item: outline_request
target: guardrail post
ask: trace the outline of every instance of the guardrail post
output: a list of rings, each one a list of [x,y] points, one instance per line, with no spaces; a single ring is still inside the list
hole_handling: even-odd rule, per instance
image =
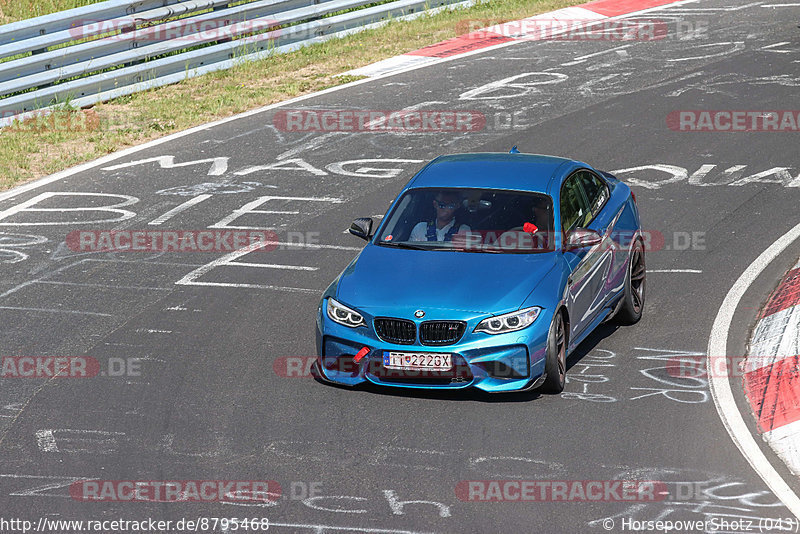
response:
[[[49,49],[46,47],[43,48],[30,51],[32,55],[43,53],[47,51]],[[44,29],[40,29],[39,32],[40,35],[44,35],[46,34],[46,30]]]

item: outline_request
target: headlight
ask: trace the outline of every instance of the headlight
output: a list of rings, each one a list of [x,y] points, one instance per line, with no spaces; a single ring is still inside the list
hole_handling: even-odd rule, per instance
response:
[[[345,326],[352,327],[365,326],[366,324],[362,315],[344,305],[329,297],[327,300],[327,314],[329,318],[336,322]]]
[[[525,309],[494,317],[487,318],[479,323],[473,332],[483,332],[489,334],[500,334],[520,330],[525,328],[532,324],[538,316],[541,310],[541,307],[531,307]]]

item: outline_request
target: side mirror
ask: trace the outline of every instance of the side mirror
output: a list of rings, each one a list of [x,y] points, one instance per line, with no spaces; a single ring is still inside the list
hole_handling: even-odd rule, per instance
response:
[[[372,236],[372,231],[373,219],[366,217],[368,218],[359,218],[354,220],[349,229],[350,233],[365,240],[369,240]]]
[[[569,250],[592,247],[601,243],[602,241],[602,236],[596,231],[584,228],[577,228],[568,233],[564,249]]]

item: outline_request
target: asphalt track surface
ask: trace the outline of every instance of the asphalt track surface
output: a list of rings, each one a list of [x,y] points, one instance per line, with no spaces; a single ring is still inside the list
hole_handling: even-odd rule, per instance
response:
[[[82,192],[133,196],[132,217],[120,222],[95,222],[110,213],[62,209],[110,204],[112,197],[52,196],[34,207],[58,210],[1,212],[3,247],[25,253],[27,259],[0,265],[0,354],[20,356],[92,356],[107,370],[109,358],[140,359],[141,373],[80,379],[3,379],[0,389],[0,508],[4,517],[76,519],[238,517],[267,517],[278,532],[604,532],[603,519],[614,519],[613,531],[622,531],[622,520],[783,518],[791,516],[742,457],[721,423],[705,381],[671,377],[666,361],[672,356],[704,354],[714,317],[728,289],[752,260],[797,222],[799,156],[796,133],[688,133],[669,130],[665,117],[676,109],[780,110],[797,108],[799,47],[796,8],[713,0],[654,10],[647,17],[707,24],[708,33],[695,41],[611,42],[525,42],[323,94],[288,108],[386,110],[403,108],[481,111],[489,122],[481,132],[414,133],[288,133],[273,128],[274,109],[207,129],[124,157],[113,165],[170,155],[176,164],[211,158],[229,158],[181,167],[150,162],[111,170],[98,167],[1,201],[0,210],[8,210],[45,192]],[[354,256],[362,242],[342,232],[354,217],[379,215],[423,162],[442,153],[506,151],[516,143],[522,151],[575,157],[608,171],[668,164],[692,174],[704,165],[716,165],[703,177],[676,177],[653,168],[619,174],[634,186],[645,229],[664,235],[664,246],[648,252],[648,294],[644,319],[633,327],[603,327],[570,357],[567,389],[562,395],[486,396],[463,392],[443,394],[329,387],[310,379],[281,377],[272,367],[277,358],[314,355],[314,316],[320,293]],[[341,200],[272,200],[256,209],[289,213],[247,213],[230,225],[276,228],[284,240],[290,232],[335,248],[295,247],[252,253],[232,261],[306,267],[302,270],[214,264],[224,253],[80,253],[64,246],[67,233],[79,229],[154,229],[147,223],[199,194],[212,195],[156,228],[205,230],[263,195]],[[85,478],[108,480],[275,480],[285,496],[268,507],[211,503],[79,502],[69,497],[68,483]],[[454,492],[459,480],[655,480],[665,482],[670,495],[658,502],[464,502]],[[741,354],[759,305],[799,254],[796,243],[775,261],[744,297],[731,332],[730,353]],[[552,74],[535,74],[521,80],[533,84],[474,91],[483,85],[525,73],[559,73],[560,83],[540,84]],[[799,485],[767,448],[764,452],[794,489]],[[748,424],[753,424],[736,377],[733,386]],[[777,167],[787,167],[737,186],[731,183]],[[41,236],[47,241],[20,247],[25,239],[10,234]],[[3,252],[6,262],[22,257],[16,252]],[[501,127],[516,112],[513,127]]]

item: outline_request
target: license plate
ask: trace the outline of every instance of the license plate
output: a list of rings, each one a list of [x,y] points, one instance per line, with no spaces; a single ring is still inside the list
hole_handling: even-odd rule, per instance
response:
[[[413,353],[384,351],[383,356],[383,366],[389,369],[445,371],[452,369],[452,355],[439,353]]]

